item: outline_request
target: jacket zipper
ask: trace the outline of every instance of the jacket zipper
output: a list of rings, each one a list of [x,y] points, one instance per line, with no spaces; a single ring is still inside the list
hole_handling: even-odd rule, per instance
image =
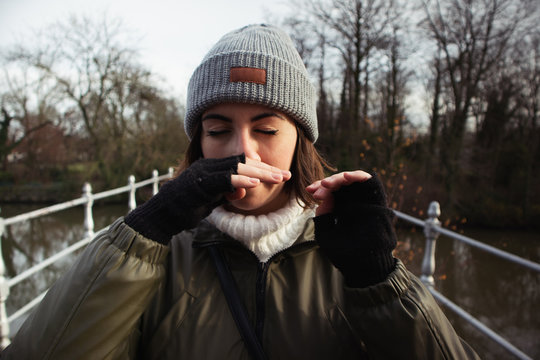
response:
[[[305,246],[308,242],[303,242],[299,244],[295,244],[288,248],[280,251],[271,256],[264,264],[259,262],[257,270],[256,283],[256,312],[255,331],[256,335],[261,343],[262,345],[263,337],[262,339],[265,317],[265,308],[266,286],[267,277],[269,266],[272,262],[273,259],[283,252],[295,247]]]
[[[265,317],[265,307],[266,285],[267,275],[269,266],[273,259],[283,252],[295,248],[304,246],[310,242],[303,242],[298,244],[294,244],[288,248],[280,251],[273,255],[264,263],[258,262],[256,281],[256,308],[255,333],[261,344],[263,341],[262,337]],[[222,241],[211,241],[203,243],[193,243],[191,247],[198,248],[203,248],[212,245],[222,244]],[[255,254],[251,252],[250,253],[256,258]]]
[[[266,280],[270,261],[263,263],[259,263],[256,280],[256,314],[255,331],[258,338],[262,344],[262,339],[265,316],[265,302],[266,284]]]

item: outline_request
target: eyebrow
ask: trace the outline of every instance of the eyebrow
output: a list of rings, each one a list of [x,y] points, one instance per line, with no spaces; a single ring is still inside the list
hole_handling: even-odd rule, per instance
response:
[[[257,115],[251,119],[252,122],[255,121],[268,117],[277,117],[283,120],[286,120],[286,118],[280,114],[271,112],[269,113],[264,113]]]
[[[228,117],[219,114],[211,113],[204,116],[201,121],[204,121],[210,119],[215,119],[224,121],[228,122],[232,122],[232,119]]]
[[[279,118],[283,120],[287,120],[286,119],[283,115],[276,113],[271,112],[267,113],[262,113],[255,116],[250,120],[253,122],[269,117],[275,117]],[[214,119],[221,120],[227,122],[232,122],[232,119],[226,116],[219,114],[215,113],[211,113],[204,116],[201,121],[204,121],[210,119]]]

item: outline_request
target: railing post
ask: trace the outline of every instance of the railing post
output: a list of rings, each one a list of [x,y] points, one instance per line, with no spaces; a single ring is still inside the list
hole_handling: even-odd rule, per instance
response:
[[[94,233],[93,207],[93,201],[94,201],[92,193],[92,188],[90,183],[86,182],[83,186],[83,197],[85,197],[87,201],[85,205],[85,212],[84,227],[85,231],[84,236],[85,238],[89,238],[93,237]]]
[[[1,216],[0,219],[0,351],[9,345],[10,342],[9,337],[9,324],[6,309],[6,302],[10,291],[8,283],[5,277],[5,267],[1,245],[2,237],[5,229],[4,220]]]
[[[435,258],[436,239],[438,238],[439,234],[434,228],[435,225],[440,225],[438,218],[441,214],[439,202],[433,201],[429,204],[428,213],[428,218],[425,222],[424,232],[426,239],[425,251],[422,263],[422,268],[421,281],[426,285],[433,288],[434,286]]]
[[[130,212],[135,209],[137,205],[136,206],[135,190],[136,192],[135,183],[135,179],[134,175],[130,175],[128,179],[129,185],[130,186],[129,201],[128,205],[129,211]]]
[[[152,194],[155,195],[157,194],[159,189],[158,187],[159,179],[158,180],[159,175],[158,171],[154,169],[152,173],[153,181],[153,190]]]
[[[169,167],[168,170],[169,179],[172,179],[174,172],[174,171],[173,167]]]

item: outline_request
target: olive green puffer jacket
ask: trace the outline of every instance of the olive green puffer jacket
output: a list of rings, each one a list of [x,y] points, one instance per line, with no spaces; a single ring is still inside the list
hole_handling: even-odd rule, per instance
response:
[[[457,359],[476,358],[475,354],[457,335],[425,287],[398,260],[396,268],[385,281],[370,287],[357,289],[344,286],[342,276],[321,252],[314,240],[313,221],[308,221],[304,233],[292,247],[275,255],[266,264],[261,264],[251,252],[204,221],[195,230],[185,231],[175,237],[167,247],[138,235],[120,219],[87,247],[74,266],[54,286],[22,327],[10,346],[1,355],[5,359],[249,359],[248,353],[230,312],[207,248],[212,243],[222,248],[238,286],[251,320],[269,359]]]

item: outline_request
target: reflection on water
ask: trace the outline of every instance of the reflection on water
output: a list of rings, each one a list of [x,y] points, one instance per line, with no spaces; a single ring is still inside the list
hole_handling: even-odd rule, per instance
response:
[[[466,245],[442,236],[437,241],[435,281],[437,290],[456,303],[533,358],[540,358],[540,318],[538,305],[540,298],[540,275]],[[84,213],[81,207],[7,227],[2,243],[7,275],[11,277],[82,239]],[[466,235],[536,262],[540,262],[540,234],[531,232],[471,230],[466,230]],[[7,304],[8,315],[12,313],[49,287],[55,279],[72,264],[76,255],[58,262],[12,288]],[[459,333],[485,359],[512,359],[508,353],[444,307],[443,309]],[[397,254],[417,276],[420,272],[424,243],[423,231],[400,227],[398,236],[400,241]],[[94,218],[96,231],[108,225],[127,211],[127,205],[94,205]],[[9,217],[32,210],[37,207],[8,205],[2,207],[2,217]]]
[[[524,269],[517,265],[461,243],[454,242],[446,246],[457,255],[449,260],[448,279],[438,285],[442,292],[454,294],[462,307],[485,323],[503,337],[511,340],[514,345],[523,350],[534,358],[540,358],[540,318],[538,305],[540,298],[540,275],[533,271]],[[538,234],[514,234],[506,232],[493,235],[485,241],[492,245],[536,262],[540,262],[539,250],[540,240]],[[494,358],[501,358],[507,354],[502,350],[495,354]],[[482,348],[494,348],[489,344],[483,344]],[[460,327],[468,326],[460,322]],[[470,286],[459,286],[465,283]],[[498,347],[492,351],[501,350]]]
[[[6,267],[6,276],[12,277],[37,264],[73,244],[83,239],[84,229],[83,225],[84,211],[82,206],[6,227],[2,242],[2,252]],[[9,297],[6,306],[9,315],[33,299],[51,286],[54,282],[73,262],[79,251],[62,259],[11,288]],[[96,231],[110,224],[117,218],[125,214],[127,206],[113,205],[94,206],[94,219]],[[8,217],[33,210],[36,206],[16,205],[2,206],[2,217]]]
[[[533,358],[540,358],[540,318],[538,305],[540,298],[540,274],[441,235],[437,241],[436,256],[435,288],[441,293]],[[464,234],[490,245],[536,262],[540,262],[540,236],[537,232],[466,229]],[[449,310],[443,307],[444,311],[460,335],[485,359],[513,359],[514,357]],[[412,232],[401,228],[398,235],[403,244],[399,248],[398,257],[405,261],[409,269],[416,274],[420,274],[422,256],[425,241],[421,231]]]

